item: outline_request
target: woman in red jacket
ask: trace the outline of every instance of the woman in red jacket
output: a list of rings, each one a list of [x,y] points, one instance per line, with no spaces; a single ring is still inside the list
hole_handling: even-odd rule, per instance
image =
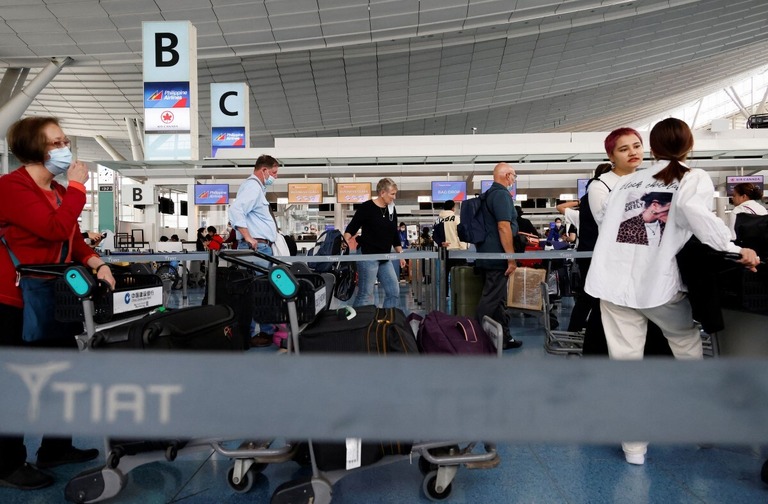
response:
[[[21,290],[16,284],[15,266],[9,254],[9,248],[20,264],[39,264],[75,261],[94,269],[98,278],[107,282],[114,288],[115,281],[109,268],[83,240],[77,221],[86,201],[85,185],[89,175],[85,163],[72,160],[69,141],[60,127],[57,119],[50,117],[31,117],[16,122],[10,127],[7,138],[10,150],[25,165],[0,178],[0,232],[6,243],[0,242],[0,316],[3,326],[0,336],[0,346],[22,346],[23,304]],[[73,446],[71,438],[44,437],[37,458],[37,467],[26,463],[26,449],[21,436],[0,436],[0,485],[22,489],[42,488],[54,482],[49,474],[37,469],[90,460],[99,455],[97,449],[79,450]],[[53,180],[55,176],[65,174],[68,181],[67,189]],[[63,339],[59,346],[77,347],[73,339]]]

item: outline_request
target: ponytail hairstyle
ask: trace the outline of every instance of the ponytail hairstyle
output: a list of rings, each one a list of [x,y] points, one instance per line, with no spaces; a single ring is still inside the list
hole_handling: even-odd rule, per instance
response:
[[[613,165],[610,163],[599,163],[594,172],[593,178],[597,178],[601,176],[601,175],[611,171]]]
[[[656,124],[650,132],[650,145],[653,156],[657,159],[670,161],[668,165],[654,176],[655,179],[660,180],[669,185],[675,180],[680,180],[689,169],[682,164],[693,147],[693,136],[689,127],[684,121],[674,118],[667,118]]]

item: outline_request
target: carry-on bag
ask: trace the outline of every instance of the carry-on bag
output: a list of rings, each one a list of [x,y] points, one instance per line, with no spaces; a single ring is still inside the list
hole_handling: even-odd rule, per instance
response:
[[[347,307],[334,311],[327,311],[319,315],[313,324],[299,334],[299,348],[302,353],[319,353],[324,352],[347,353],[363,353],[385,355],[393,354],[418,355],[415,339],[403,312],[397,308],[381,309],[371,305],[352,308]],[[313,442],[316,464],[320,470],[328,471],[346,468],[346,447],[344,442],[322,442]],[[367,441],[361,442],[361,464],[364,466],[372,464],[388,455],[401,455],[410,453],[412,443],[392,441]]]
[[[244,342],[240,340],[237,332],[234,312],[228,305],[204,305],[154,313],[128,324],[96,332],[90,343],[90,347],[95,350],[108,349],[188,350],[241,350],[245,348]]]
[[[315,321],[299,334],[299,347],[301,352],[314,353],[322,352],[333,353],[364,353],[385,355],[390,353],[418,355],[418,350],[414,336],[403,312],[396,308],[383,309],[371,305],[352,308],[347,307],[332,311],[326,311],[318,315]]]
[[[488,335],[474,317],[456,316],[437,311],[429,312],[421,323],[417,337],[417,344],[420,352],[430,354],[455,354],[496,355],[497,352]]]
[[[478,304],[482,294],[483,286],[483,279],[482,275],[476,274],[474,266],[456,266],[451,269],[450,275],[451,287],[451,312],[455,315],[459,315],[469,317],[475,316]]]

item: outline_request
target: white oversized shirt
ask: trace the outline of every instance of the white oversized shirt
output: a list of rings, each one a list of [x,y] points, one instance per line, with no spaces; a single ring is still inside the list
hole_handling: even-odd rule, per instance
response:
[[[649,168],[621,178],[609,196],[585,286],[585,291],[594,297],[622,306],[634,308],[649,308],[664,305],[679,292],[685,290],[675,257],[692,235],[716,250],[739,253],[741,249],[730,241],[730,230],[712,211],[714,186],[710,178],[702,169],[692,169],[683,176],[682,181],[674,181],[668,185],[652,177],[667,165],[669,161],[660,161]],[[666,223],[663,227],[660,220],[644,225],[640,216],[645,208],[644,195],[657,192],[672,193]],[[630,243],[632,232],[627,230],[637,230],[635,243]],[[653,237],[651,228],[656,228],[657,236]]]

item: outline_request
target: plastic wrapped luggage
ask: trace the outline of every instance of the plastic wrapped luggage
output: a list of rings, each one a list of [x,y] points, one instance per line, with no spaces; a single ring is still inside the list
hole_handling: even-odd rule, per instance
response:
[[[228,305],[204,305],[154,313],[128,324],[96,332],[90,343],[90,347],[95,350],[108,349],[189,350],[243,350],[244,342],[240,339],[236,326],[234,311]]]
[[[476,314],[476,309],[482,294],[483,284],[483,279],[482,275],[476,274],[473,266],[457,266],[451,269],[451,305],[453,314],[469,317],[474,317]]]

